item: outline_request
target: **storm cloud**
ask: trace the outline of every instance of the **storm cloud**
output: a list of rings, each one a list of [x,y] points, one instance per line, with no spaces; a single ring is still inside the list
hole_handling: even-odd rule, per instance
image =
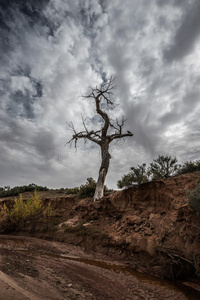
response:
[[[87,92],[89,86],[95,86],[112,75],[116,76],[115,100],[118,104],[115,111],[111,112],[113,118],[123,116],[127,118],[125,129],[133,132],[134,136],[123,141],[116,141],[111,147],[112,157],[107,183],[108,187],[116,188],[116,181],[133,166],[144,162],[148,163],[159,154],[176,156],[180,162],[187,160],[199,159],[200,122],[199,117],[200,76],[199,71],[200,21],[199,17],[200,5],[198,0],[182,1],[172,0],[168,1],[156,0],[149,1],[141,0],[86,0],[66,1],[62,0],[14,1],[2,0],[0,4],[0,98],[0,186],[28,184],[32,182],[50,187],[73,187],[84,183],[88,177],[97,178],[100,161],[98,148],[91,144],[80,143],[77,151],[65,144],[73,133],[67,129],[66,122],[72,121],[77,130],[82,130],[81,113],[96,126],[93,103],[82,99],[78,96]]]

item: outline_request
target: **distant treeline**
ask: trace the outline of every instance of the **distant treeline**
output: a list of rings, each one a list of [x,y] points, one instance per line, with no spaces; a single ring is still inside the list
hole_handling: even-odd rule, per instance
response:
[[[50,190],[45,186],[46,187],[35,185],[37,184],[32,183],[31,184],[22,186],[17,186],[13,188],[10,188],[10,186],[1,187],[0,190],[0,197],[17,196],[21,193],[26,192],[33,192],[34,190],[41,191],[45,191]]]

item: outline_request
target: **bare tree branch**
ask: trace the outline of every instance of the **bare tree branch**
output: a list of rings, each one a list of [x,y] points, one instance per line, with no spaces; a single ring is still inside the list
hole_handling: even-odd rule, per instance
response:
[[[123,133],[123,129],[126,119],[122,116],[121,123],[117,118],[115,124],[112,123],[107,113],[101,109],[101,104],[104,100],[108,106],[114,107],[114,100],[111,99],[113,95],[113,89],[117,88],[114,86],[115,77],[111,76],[109,80],[105,82],[99,87],[96,86],[95,88],[90,87],[91,93],[81,97],[86,98],[91,98],[95,100],[96,110],[97,114],[101,116],[104,122],[102,128],[96,131],[91,130],[90,132],[88,129],[84,118],[82,114],[82,121],[84,130],[77,133],[72,122],[68,123],[69,128],[75,133],[72,138],[69,142],[70,144],[74,141],[76,148],[78,139],[82,138],[85,139],[85,143],[88,140],[92,141],[100,145],[106,140],[108,144],[115,139],[133,135],[131,132]],[[114,129],[116,133],[109,135],[107,134],[109,127]]]
[[[121,134],[122,132],[123,127],[126,121],[126,119],[124,117],[125,116],[123,116],[120,124],[118,118],[116,118],[116,125],[115,125],[109,121],[110,123],[110,127],[111,127],[117,131],[115,132]]]
[[[115,85],[114,87],[115,77],[113,76],[112,75],[108,81],[108,82],[102,84],[99,89],[96,85],[96,88],[92,88],[90,85],[91,93],[87,95],[82,95],[83,98],[89,98],[98,99],[101,103],[101,101],[105,100],[106,104],[111,106],[113,107],[115,106],[114,102],[115,101],[111,99],[113,95],[113,89],[117,88],[116,87]]]
[[[92,129],[92,131],[88,131],[88,130],[85,124],[85,120],[84,119],[82,115],[82,120],[85,130],[77,133],[73,124],[73,122],[67,123],[68,126],[70,130],[72,130],[74,133],[72,137],[67,143],[68,144],[72,145],[73,141],[76,149],[77,147],[77,143],[80,138],[84,139],[85,144],[86,143],[88,139],[89,140],[98,144],[99,145],[100,145],[101,137],[98,133],[99,133],[99,131],[95,131],[95,133]],[[96,137],[100,138],[98,139],[94,138]]]
[[[101,147],[101,153],[102,161],[101,166],[99,172],[99,176],[95,193],[94,199],[98,199],[102,198],[103,194],[103,189],[106,175],[109,167],[109,163],[111,156],[109,152],[109,144],[115,139],[123,138],[129,136],[133,136],[133,134],[129,131],[126,133],[123,132],[123,128],[126,120],[123,116],[120,122],[117,118],[115,124],[111,119],[103,107],[103,103],[107,105],[107,109],[114,109],[115,105],[113,97],[113,92],[115,79],[112,75],[109,80],[105,82],[99,87],[96,86],[95,88],[90,87],[91,91],[88,95],[82,96],[85,100],[86,99],[92,98],[95,102],[96,113],[100,116],[103,123],[99,130],[89,130],[87,126],[83,115],[81,116],[84,130],[79,132],[76,131],[74,126],[72,122],[68,123],[69,129],[73,131],[73,135],[68,143],[71,145],[74,143],[76,149],[77,143],[79,139],[84,139],[85,144],[89,140],[97,144]],[[110,128],[110,134],[107,133]]]
[[[126,133],[122,134],[124,133],[119,134],[121,133],[117,134],[113,134],[109,136],[110,140],[110,142],[114,140],[115,139],[123,138],[129,136],[133,136],[133,133],[129,132]]]

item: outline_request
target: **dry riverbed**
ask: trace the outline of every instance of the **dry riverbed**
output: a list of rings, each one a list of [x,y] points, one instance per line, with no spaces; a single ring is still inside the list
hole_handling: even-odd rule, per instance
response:
[[[0,300],[23,300],[27,299],[36,300],[55,299],[59,300],[68,299],[124,299],[128,300],[135,299],[175,299],[199,299],[199,293],[189,289],[177,287],[168,281],[158,279],[138,273],[132,270],[124,264],[111,260],[102,254],[85,252],[78,247],[62,243],[21,236],[0,235]]]

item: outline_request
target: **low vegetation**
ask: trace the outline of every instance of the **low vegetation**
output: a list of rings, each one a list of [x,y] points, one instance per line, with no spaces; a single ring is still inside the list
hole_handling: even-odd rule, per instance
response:
[[[159,155],[158,158],[154,159],[152,163],[150,163],[150,166],[148,170],[150,177],[151,175],[152,180],[161,179],[165,179],[176,174],[180,168],[180,165],[179,165],[177,160],[176,157],[172,158],[173,157],[166,155],[167,156],[163,156]]]
[[[92,178],[87,178],[87,179],[86,183],[80,186],[79,192],[79,196],[82,197],[92,197],[94,194],[96,187],[96,181]]]
[[[96,188],[96,184],[97,184],[95,180],[91,177],[89,177],[86,182],[87,183],[83,184],[79,187],[72,188],[68,188],[66,189],[62,188],[58,190],[58,193],[60,193],[68,195],[76,195],[80,197],[81,198],[88,197],[92,197],[94,194]],[[109,191],[107,187],[105,185],[104,188],[104,192]]]
[[[20,193],[27,192],[32,192],[36,189],[38,191],[47,191],[48,189],[47,187],[39,186],[33,183],[30,183],[32,184],[21,186],[17,186],[13,188],[10,188],[10,186],[1,187],[0,190],[0,197],[18,196]]]
[[[31,192],[35,190],[40,191],[44,191],[55,192],[56,194],[69,195],[76,195],[81,198],[88,197],[92,197],[94,194],[96,187],[96,182],[92,177],[88,177],[86,183],[81,185],[80,187],[68,188],[63,188],[52,190],[48,189],[47,187],[39,186],[38,186],[34,184],[33,183],[26,186],[17,186],[13,188],[10,188],[10,186],[5,186],[4,188],[0,188],[0,197],[18,196],[23,193],[26,192]],[[107,186],[104,186],[104,192],[111,191],[113,190],[108,190]]]
[[[42,217],[45,221],[55,216],[55,212],[50,203],[46,206],[44,204],[39,195],[37,191],[35,190],[33,195],[28,200],[24,200],[22,196],[22,194],[20,194],[19,198],[15,198],[13,206],[10,208],[8,208],[5,203],[0,209],[0,224],[4,223],[9,222],[16,225],[17,224],[21,221],[36,219],[40,218]]]
[[[118,188],[128,188],[134,185],[139,185],[147,182],[153,180],[161,179],[165,179],[172,176],[189,173],[193,172],[200,171],[200,159],[193,162],[190,161],[186,162],[182,165],[178,164],[177,158],[175,157],[159,155],[156,159],[154,159],[152,163],[151,162],[148,168],[145,163],[136,167],[131,167],[129,173],[122,176],[122,180],[118,180],[117,184]]]
[[[95,180],[91,177],[89,178],[87,178],[87,180],[85,184],[80,186],[78,195],[82,198],[87,197],[93,197],[94,195],[94,194],[96,187],[97,184]],[[104,192],[105,192],[112,191],[108,189],[106,185],[104,185]]]
[[[185,162],[181,167],[178,173],[181,174],[190,173],[198,171],[200,171],[200,160],[195,160],[194,162],[190,161]]]
[[[78,187],[74,187],[76,188],[67,188],[66,190],[66,194],[78,195],[79,193],[80,188]]]
[[[120,180],[118,180],[117,184],[118,188],[129,187],[130,187],[135,184],[139,184],[139,185],[148,181],[148,177],[147,173],[146,164],[141,164],[143,165],[139,165],[136,167],[132,167],[130,172],[126,175],[123,175],[122,179]]]

